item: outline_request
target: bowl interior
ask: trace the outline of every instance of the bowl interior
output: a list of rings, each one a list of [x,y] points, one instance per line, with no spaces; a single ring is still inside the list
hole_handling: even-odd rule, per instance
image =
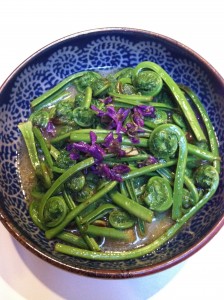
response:
[[[0,215],[3,223],[10,232],[24,245],[30,250],[47,261],[70,271],[90,276],[107,277],[114,277],[118,278],[145,275],[164,269],[184,259],[196,251],[203,245],[210,240],[223,224],[224,203],[223,186],[224,178],[222,170],[220,185],[216,194],[200,212],[190,220],[176,236],[157,250],[141,258],[117,262],[104,262],[92,261],[65,256],[53,251],[54,242],[46,240],[42,232],[35,227],[29,216],[17,168],[18,153],[20,146],[20,134],[17,127],[18,123],[27,119],[30,112],[29,104],[32,99],[43,93],[69,75],[82,70],[108,70],[137,65],[139,62],[149,60],[159,64],[179,83],[185,84],[194,90],[205,106],[215,128],[219,140],[221,156],[224,151],[224,84],[222,79],[213,68],[198,55],[191,50],[177,42],[161,35],[145,31],[117,29],[98,30],[81,33],[64,38],[40,50],[24,62],[6,81],[2,87],[0,99]]]

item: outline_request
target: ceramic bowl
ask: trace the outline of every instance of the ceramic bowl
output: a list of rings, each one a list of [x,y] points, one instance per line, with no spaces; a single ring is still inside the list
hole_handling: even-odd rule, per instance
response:
[[[215,69],[199,55],[187,47],[174,40],[156,33],[126,28],[107,28],[75,34],[54,42],[40,50],[26,60],[10,75],[1,88],[0,103],[0,219],[8,230],[22,245],[47,262],[66,270],[88,276],[106,278],[124,278],[141,276],[151,274],[168,268],[184,260],[204,246],[217,233],[224,223],[224,196],[223,192],[224,174],[223,161],[220,185],[215,195],[184,227],[176,236],[155,251],[143,257],[124,261],[108,262],[91,261],[62,255],[53,251],[54,241],[48,241],[40,230],[34,225],[29,216],[17,168],[17,158],[21,137],[17,127],[18,123],[27,119],[30,113],[30,101],[44,92],[72,73],[88,69],[101,69],[107,70],[135,65],[142,61],[149,60],[160,64],[178,83],[182,83],[193,89],[203,102],[214,126],[219,140],[221,157],[224,152],[224,81]]]

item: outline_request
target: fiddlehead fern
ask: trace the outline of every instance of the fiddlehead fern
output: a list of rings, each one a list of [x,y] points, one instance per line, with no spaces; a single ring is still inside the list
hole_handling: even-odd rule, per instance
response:
[[[48,199],[45,205],[44,210],[43,217],[44,215],[44,220],[43,220],[46,227],[54,227],[61,223],[64,219],[67,214],[68,210],[65,202],[62,196],[53,196]]]
[[[166,211],[167,210],[171,207],[172,203],[172,189],[167,179],[158,176],[154,176],[149,179],[149,180],[146,186],[146,191],[144,195],[144,201],[150,208],[151,209],[160,212]]]

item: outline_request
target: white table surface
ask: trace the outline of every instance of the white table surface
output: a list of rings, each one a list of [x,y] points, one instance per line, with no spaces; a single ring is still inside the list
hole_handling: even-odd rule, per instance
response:
[[[161,1],[140,1],[108,1],[91,0],[78,1],[62,0],[16,1],[8,0],[1,2],[0,13],[0,85],[20,63],[37,50],[49,43],[64,36],[81,31],[95,28],[110,27],[129,27],[150,30],[174,38],[193,49],[213,65],[224,78],[224,49],[223,34],[224,22],[222,4],[222,0],[204,1]],[[106,300],[115,299],[140,300],[151,299],[155,300],[198,299],[211,299],[218,300],[223,299],[224,237],[224,228],[202,249],[182,263],[168,270],[149,276],[134,279],[116,280],[106,280],[90,278],[66,272],[44,262],[29,252],[13,239],[0,222],[0,299],[4,300],[69,299],[89,299]]]

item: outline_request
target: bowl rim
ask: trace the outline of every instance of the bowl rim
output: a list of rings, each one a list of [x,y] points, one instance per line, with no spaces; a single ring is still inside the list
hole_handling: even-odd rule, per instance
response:
[[[50,257],[37,249],[23,236],[21,234],[17,228],[11,221],[0,205],[0,221],[12,236],[29,251],[45,261],[59,268],[79,275],[83,275],[91,277],[109,279],[122,279],[145,276],[146,275],[150,275],[165,270],[178,264],[187,259],[198,251],[208,243],[220,230],[224,224],[224,214],[215,225],[208,233],[189,249],[182,252],[171,259],[151,266],[136,267],[130,270],[109,270],[93,269],[77,268],[58,261],[54,258]],[[147,30],[127,27],[102,27],[104,28],[99,28],[76,32],[58,39],[40,48],[19,64],[5,80],[0,87],[0,93],[2,92],[9,82],[30,60],[43,51],[63,41],[78,37],[82,35],[87,35],[92,33],[121,32],[125,31],[128,32],[144,34],[164,40],[178,47],[183,49],[199,60],[204,65],[205,65],[220,83],[224,88],[224,79],[216,69],[205,59],[191,48],[172,38],[162,34]]]

